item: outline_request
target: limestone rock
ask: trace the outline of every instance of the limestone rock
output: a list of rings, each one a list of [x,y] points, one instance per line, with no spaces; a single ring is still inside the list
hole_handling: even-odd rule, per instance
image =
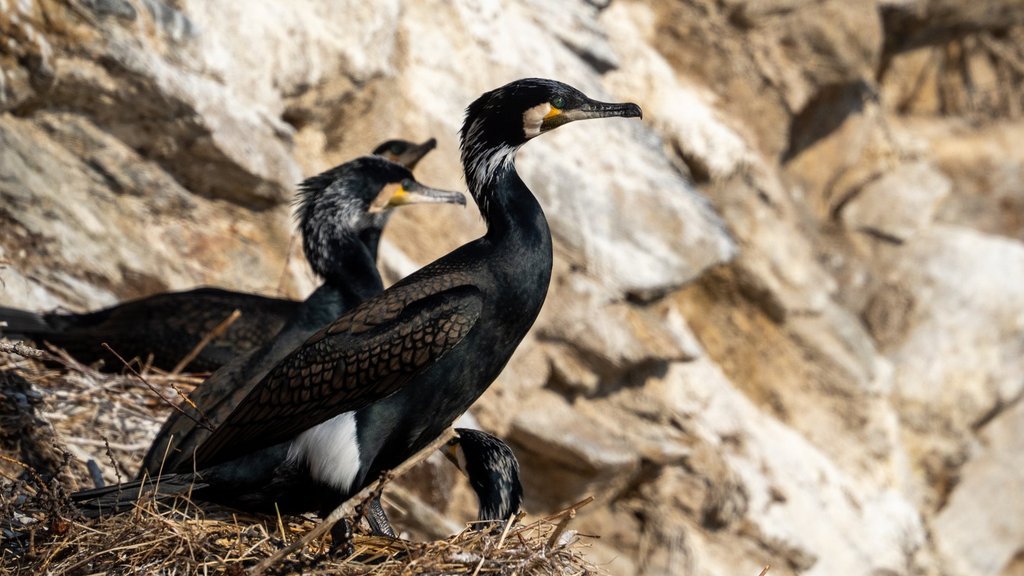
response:
[[[560,245],[573,254],[578,266],[621,292],[663,293],[694,278],[702,269],[732,257],[735,248],[714,212],[661,153],[659,139],[641,122],[614,121],[583,123],[531,143],[520,152],[517,166],[540,199]],[[500,16],[489,9],[468,13],[458,4],[444,10],[409,10],[402,21],[408,29],[406,59],[397,66],[407,72],[408,94],[402,94],[403,104],[419,106],[428,120],[447,127],[439,135],[441,149],[446,146],[444,139],[454,133],[462,116],[461,107],[478,93],[520,76],[542,74],[543,70],[522,65],[538,61],[567,72],[558,75],[599,99],[613,99],[592,77],[582,72],[580,55],[546,38],[555,22],[544,20],[539,24],[520,16],[518,7]],[[445,37],[437,32],[451,26],[440,19],[453,21],[466,34]],[[484,51],[501,60],[498,69],[475,57]],[[436,46],[440,45],[460,56],[439,58]],[[595,142],[615,142],[614,146],[594,146]],[[645,233],[653,229],[667,231],[658,235]],[[630,206],[629,211],[612,208],[622,205]],[[459,173],[454,164],[448,173]],[[472,86],[466,85],[465,78],[472,78]]]
[[[402,4],[396,0],[386,0],[369,5],[358,1],[303,0],[286,5],[266,1],[253,5],[192,0],[185,0],[182,8],[201,32],[194,41],[202,72],[223,82],[235,98],[254,108],[263,108],[273,118],[279,117],[285,106],[285,97],[294,95],[333,78],[342,71],[355,83],[365,83],[375,78],[394,74],[393,61],[398,45],[396,33]],[[273,47],[270,51],[254,49],[262,46]]]
[[[587,364],[592,373],[601,375],[606,384],[614,385],[614,381],[633,368],[647,368],[668,362],[690,360],[701,355],[700,347],[679,311],[670,305],[641,307],[625,303],[611,301],[607,289],[585,276],[575,276],[554,288],[553,303],[544,313],[536,334],[546,341],[562,343]],[[555,365],[572,372],[580,372],[571,366],[575,360],[556,360]],[[598,385],[594,379],[593,385],[584,385],[587,389]],[[599,317],[594,310],[602,310]]]
[[[34,98],[38,91],[47,89],[54,82],[53,48],[45,35],[38,26],[41,18],[40,8],[33,3],[13,2],[11,6],[4,0],[0,5],[0,35],[4,40],[0,46],[0,111],[10,110]]]
[[[737,526],[744,536],[755,540],[772,552],[774,566],[785,560],[791,570],[806,574],[871,574],[886,570],[898,572],[913,560],[913,555],[925,542],[924,530],[920,515],[906,499],[893,491],[859,483],[838,468],[825,455],[777,421],[760,413],[748,400],[738,393],[712,364],[700,361],[676,365],[651,392],[660,392],[668,406],[686,416],[698,430],[698,437],[723,454],[728,467],[736,474],[747,502]],[[694,570],[694,574],[716,573],[707,566]],[[698,567],[705,562],[697,557]]]
[[[33,25],[40,27],[45,12],[54,31],[35,41],[38,46],[52,46],[53,80],[30,101],[32,108],[53,107],[80,112],[148,158],[156,160],[167,170],[199,193],[267,207],[287,198],[300,175],[289,151],[289,127],[255,106],[235,105],[239,95],[213,77],[195,71],[188,64],[181,64],[162,38],[140,33],[138,28],[149,24],[163,31],[170,11],[122,11],[112,5],[96,4],[93,13],[38,7],[32,2]],[[173,45],[186,53],[194,48],[192,37],[185,36]],[[17,52],[32,52],[31,37],[14,44]]]
[[[840,214],[845,225],[852,229],[878,235],[898,241],[905,241],[930,224],[940,204],[949,193],[952,186],[947,178],[928,165],[920,162],[902,166],[887,173],[877,180],[866,185],[861,192],[844,207]]]
[[[885,49],[890,54],[924,45],[944,43],[972,32],[994,29],[1004,29],[1009,26],[1024,23],[1024,7],[1011,0],[984,0],[966,5],[953,0],[881,0],[880,4],[886,35]]]
[[[983,421],[992,410],[1018,396],[1024,385],[1019,376],[1024,370],[1024,344],[1019,337],[1024,328],[1024,247],[1020,243],[952,227],[936,227],[925,233],[919,234],[900,251],[879,279],[878,291],[886,291],[897,285],[908,289],[912,300],[904,307],[897,301],[885,313],[891,317],[903,317],[899,324],[906,329],[884,350],[894,364],[894,389],[901,402],[901,409],[910,426],[932,428],[924,419],[938,417],[948,420],[957,430],[965,430]]]
[[[943,124],[924,119],[915,119],[902,125],[904,130],[911,131],[924,141],[934,157],[935,166],[952,182],[951,192],[939,205],[936,218],[940,222],[968,227],[986,233],[1000,235],[1020,240],[1024,237],[1024,196],[1020,192],[1019,183],[1024,173],[1024,152],[1017,144],[1024,135],[1024,121],[1005,122],[979,127],[972,127],[959,122]]]
[[[837,287],[835,279],[829,276],[817,260],[811,239],[796,232],[804,225],[802,213],[805,209],[792,198],[781,184],[779,176],[761,167],[753,167],[719,181],[712,193],[715,203],[746,249],[742,251],[736,261],[737,278],[746,294],[778,321],[796,315],[820,313]]]
[[[752,27],[771,39],[767,49],[770,53],[791,109],[797,112],[823,88],[834,85],[860,82],[870,76],[880,55],[881,27],[871,3],[855,6],[839,1],[809,2],[792,2],[788,0],[761,2],[741,1],[732,3],[730,18],[741,25]],[[785,64],[797,69],[797,73],[787,71]]]
[[[538,510],[554,510],[561,506],[572,504],[578,496],[595,490],[606,494],[621,488],[639,468],[639,458],[630,445],[605,422],[581,414],[555,395],[549,393],[536,395],[531,403],[523,406],[513,421],[508,438],[520,461],[527,500],[527,507]]]
[[[986,425],[982,431],[976,453],[963,467],[960,481],[946,505],[937,515],[932,525],[932,533],[944,563],[951,567],[950,574],[987,576],[1013,573],[1011,565],[1019,560],[1022,553],[1021,544],[1024,540],[1024,506],[1024,478],[1019,473],[1024,453],[1024,404],[1015,399],[1015,404]]]
[[[681,178],[643,128],[625,127],[620,124],[608,127],[580,125],[579,130],[556,133],[523,151],[519,165],[525,178],[534,184],[547,214],[561,244],[577,255],[584,271],[623,293],[636,293],[647,297],[663,294],[693,279],[708,267],[730,259],[735,253],[734,245],[719,218],[708,203]],[[600,141],[618,142],[616,149],[588,145]],[[629,150],[629,161],[623,161],[623,147]],[[594,178],[594,170],[600,171],[601,179]],[[624,210],[615,210],[614,206],[629,206]]]
[[[265,278],[278,278],[283,266],[283,249],[288,233],[275,213],[262,217],[271,226],[259,226],[260,218],[230,206],[213,206],[189,193],[155,165],[140,158],[134,152],[81,116],[63,113],[38,115],[35,121],[6,116],[0,118],[0,171],[6,176],[0,183],[0,220],[7,231],[0,239],[11,269],[34,271],[25,284],[12,277],[5,290],[9,295],[43,293],[77,307],[89,307],[133,296],[205,282],[243,288],[273,290]],[[282,248],[277,257],[259,248],[276,244]],[[264,270],[263,280],[247,275],[255,270]],[[14,296],[14,301],[27,302],[25,297]],[[110,241],[114,230],[119,241]],[[252,242],[247,247],[239,238]]]

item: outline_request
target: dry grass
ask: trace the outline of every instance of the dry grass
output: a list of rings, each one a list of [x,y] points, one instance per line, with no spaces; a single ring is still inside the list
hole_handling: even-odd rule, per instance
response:
[[[38,521],[24,524],[15,538],[5,541],[1,574],[244,574],[313,527],[314,523],[303,518],[261,518],[235,515],[225,510],[204,513],[194,505],[181,501],[176,509],[143,502],[131,513],[91,521],[53,516],[43,506]],[[557,526],[547,519],[527,523],[511,522],[507,534],[498,531],[466,530],[447,539],[422,543],[387,539],[358,534],[354,537],[354,552],[346,558],[333,558],[324,539],[309,546],[274,563],[266,573],[390,575],[409,574],[574,574],[596,573],[582,557],[574,538],[566,545],[547,546],[547,542]]]
[[[253,516],[181,500],[169,505],[147,500],[139,503],[131,513],[87,521],[77,514],[68,499],[69,492],[94,485],[88,463],[109,482],[132,477],[139,458],[170,409],[159,397],[176,398],[201,382],[201,376],[164,374],[142,366],[145,384],[137,376],[101,374],[62,355],[46,353],[48,363],[0,351],[0,575],[43,574],[253,574],[258,563],[272,559],[266,574],[552,574],[595,574],[600,572],[583,558],[584,542],[571,531],[563,531],[571,511],[528,522],[520,519],[490,530],[465,530],[444,540],[413,542],[372,537],[356,530],[353,555],[340,559],[329,552],[329,538],[321,538],[279,559],[281,550],[311,531],[319,522],[310,518]]]

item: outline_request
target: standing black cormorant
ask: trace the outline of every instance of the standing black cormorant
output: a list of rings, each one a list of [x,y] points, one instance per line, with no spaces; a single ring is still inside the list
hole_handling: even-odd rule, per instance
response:
[[[462,158],[467,184],[488,227],[485,236],[453,251],[343,315],[281,361],[195,451],[194,468],[198,473],[167,475],[149,483],[163,494],[191,488],[192,499],[211,500],[246,508],[271,509],[276,503],[281,511],[329,510],[428,444],[470,406],[497,377],[533,323],[546,296],[552,265],[551,237],[541,206],[514,169],[515,151],[530,139],[576,119],[642,116],[636,104],[611,104],[594,101],[570,86],[546,79],[523,79],[486,93],[468,107],[462,131]],[[116,487],[76,494],[75,498],[87,506],[124,504],[123,499],[109,497]]]
[[[94,312],[80,314],[53,312],[39,314],[0,306],[0,320],[7,323],[0,334],[46,341],[62,348],[81,362],[90,363],[103,360],[103,370],[122,371],[123,365],[100,345],[105,342],[126,359],[144,359],[151,353],[153,366],[169,371],[196,347],[199,342],[237,309],[241,314],[222,334],[212,339],[185,368],[191,371],[213,371],[240,354],[256,348],[270,340],[298,310],[302,302],[210,287],[204,287],[187,291],[162,293],[133,300]],[[374,154],[412,169],[437,143],[432,137],[421,145],[401,140],[390,140],[376,147]]]
[[[168,417],[143,460],[140,474],[156,475],[162,472],[184,472],[192,469],[191,453],[206,436],[207,427],[216,427],[277,363],[314,333],[363,300],[382,291],[383,284],[376,267],[377,250],[380,236],[393,207],[424,202],[466,204],[463,194],[425,188],[412,179],[411,173],[400,165],[375,157],[362,157],[305,180],[300,186],[296,204],[296,216],[303,239],[304,252],[313,269],[324,279],[324,283],[298,306],[290,321],[275,337],[255,350],[244,353],[216,371],[189,395],[189,400]],[[400,140],[382,146],[400,146]]]

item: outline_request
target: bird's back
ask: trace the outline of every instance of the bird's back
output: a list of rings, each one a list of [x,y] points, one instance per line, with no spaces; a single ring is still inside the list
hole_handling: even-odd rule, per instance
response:
[[[299,302],[213,288],[200,288],[188,291],[163,293],[123,303],[109,308],[82,314],[52,312],[40,314],[8,309],[0,310],[0,319],[6,320],[9,325],[4,332],[44,341],[63,348],[81,362],[90,363],[103,360],[105,370],[120,371],[124,366],[101,346],[106,343],[126,360],[137,359],[144,361],[151,355],[154,367],[171,370],[196,347],[202,339],[224,321],[237,309],[241,314],[224,332],[209,342],[187,366],[187,370],[200,372],[215,370],[240,354],[259,346],[276,334],[297,309]]]

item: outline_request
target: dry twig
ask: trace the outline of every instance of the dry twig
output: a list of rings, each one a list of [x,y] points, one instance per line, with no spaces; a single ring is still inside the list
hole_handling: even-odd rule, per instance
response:
[[[241,311],[235,308],[232,313],[206,334],[204,336],[188,354],[177,363],[171,372],[172,375],[176,375],[182,372],[186,366],[192,362],[210,342],[224,333],[241,315]]]
[[[212,431],[212,427],[201,413],[199,419],[193,416],[176,404],[167,398],[154,386],[136,370],[119,354],[110,347],[106,342],[101,345],[110,352],[135,376],[149,388],[162,401],[190,419],[196,424]]]
[[[300,539],[287,546],[272,556],[261,562],[250,571],[250,576],[258,576],[288,555],[306,546],[315,539],[327,533],[341,519],[352,514],[362,502],[373,495],[374,487],[368,486],[339,506],[325,519],[312,530]],[[449,428],[429,445],[408,459],[388,474],[392,478],[401,476],[418,463],[426,458],[450,440],[454,435],[453,431]]]
[[[30,358],[41,358],[45,355],[44,351],[29,346],[20,341],[14,341],[7,339],[0,339],[0,352],[11,353]]]

